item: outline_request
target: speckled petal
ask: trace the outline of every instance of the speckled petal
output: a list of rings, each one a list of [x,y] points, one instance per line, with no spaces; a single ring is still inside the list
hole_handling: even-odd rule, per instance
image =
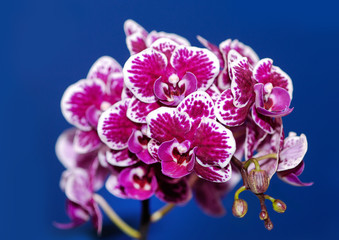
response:
[[[97,130],[83,131],[82,131],[78,129],[75,135],[73,145],[74,143],[74,149],[76,152],[81,154],[90,152],[99,148],[101,144],[101,141],[96,131]]]
[[[72,172],[71,173],[68,177],[65,186],[65,193],[68,199],[80,205],[85,206],[86,206],[89,201],[91,200],[92,196],[92,192],[90,186],[89,177],[86,171],[82,169],[78,168],[73,170],[68,170]]]
[[[219,47],[209,42],[209,41],[198,35],[197,38],[200,43],[207,48],[217,56],[219,60],[220,66],[220,68],[223,68],[224,66],[224,60],[222,55],[219,49]]]
[[[125,64],[123,69],[124,79],[125,84],[135,96],[137,98],[141,101],[147,103],[152,103],[156,101],[153,91],[153,86],[156,80],[163,75],[166,68],[168,62],[166,56],[162,53],[150,48],[141,52],[130,57]]]
[[[251,111],[251,115],[253,120],[257,125],[258,126],[264,131],[269,134],[273,134],[274,133],[274,129],[272,125],[273,125],[272,118],[262,115],[259,113],[257,111],[255,107],[256,106],[252,106]]]
[[[98,134],[100,138],[106,145],[115,150],[119,150],[127,148],[128,144],[128,140],[134,129],[136,129],[137,125],[127,118],[126,114],[128,105],[129,105],[130,99],[125,99],[115,104],[103,113],[100,117],[98,125]]]
[[[148,143],[150,139],[145,136],[142,132],[137,130],[138,131],[134,131],[132,135],[130,137],[128,143],[128,149],[133,153],[142,161],[147,164],[152,164],[158,161],[156,160],[158,159],[154,159],[150,154],[148,151]]]
[[[193,152],[194,151],[190,152],[190,147],[191,143],[187,140],[181,143],[179,143],[176,139],[172,139],[174,140],[167,141],[161,144],[159,148],[158,154],[161,161],[162,171],[163,174],[172,178],[180,178],[189,174],[192,170],[194,166],[195,160],[195,156]]]
[[[196,91],[187,96],[177,107],[177,110],[181,113],[187,113],[189,117],[193,120],[197,120],[199,118],[207,118],[214,119],[216,118],[214,112],[214,105],[213,101],[209,95],[205,92],[201,91]]]
[[[108,163],[114,166],[121,167],[125,167],[133,165],[139,162],[139,160],[136,155],[129,151],[127,147],[126,149],[120,150],[116,150],[108,149],[105,154],[106,160]]]
[[[197,146],[196,153],[197,159],[198,157],[203,164],[213,165],[217,165],[222,167],[226,167],[230,161],[235,151],[235,141],[232,132],[219,123],[213,120],[206,118],[204,118],[197,129],[194,138],[193,146]]]
[[[188,72],[193,73],[197,79],[197,90],[206,91],[213,83],[215,78],[218,74],[220,68],[218,59],[213,53],[206,49],[192,47],[179,46],[175,50],[171,58],[171,64],[177,72],[180,79]]]
[[[277,174],[280,179],[286,183],[295,186],[312,186],[313,184],[313,182],[305,183],[300,180],[298,176],[300,176],[304,169],[304,163],[303,161],[295,168],[290,170],[279,172]]]
[[[109,86],[110,81],[112,77],[116,74],[120,74],[120,76],[122,72],[122,68],[120,65],[116,60],[111,57],[107,56],[103,56],[98,59],[91,67],[87,76],[87,79],[99,79]]]
[[[146,43],[148,47],[149,46],[157,40],[161,38],[166,38],[171,40],[180,45],[189,46],[190,46],[190,44],[188,40],[183,37],[176,34],[163,32],[161,32],[153,31],[149,33],[146,39]]]
[[[234,101],[233,95],[231,91],[231,89],[228,89],[223,92],[222,92],[220,96],[217,100],[215,104],[215,114],[218,120],[223,124],[227,126],[238,126],[243,124],[248,114],[250,106],[250,104],[243,106],[245,107],[239,108],[234,106]]]
[[[278,67],[274,66],[273,65],[273,60],[268,58],[267,58],[260,60],[255,66],[253,70],[253,78],[259,83],[263,83],[264,85],[268,83],[270,83],[275,87],[279,87],[283,88],[288,91],[289,95],[290,95],[291,100],[292,98],[293,87],[291,78],[283,71]]]
[[[278,167],[278,172],[287,170],[292,169],[298,166],[303,159],[307,151],[308,146],[306,136],[303,134],[299,135],[301,136],[296,136],[296,134],[291,132],[287,138],[285,139],[283,149],[280,153],[280,159]]]
[[[252,79],[252,67],[249,62],[248,58],[239,56],[235,61],[229,62],[229,70],[232,74],[231,73],[232,78],[231,87],[234,98],[234,105],[237,107],[243,107],[247,105],[254,95],[253,87],[254,83]],[[232,49],[228,54],[235,54],[236,52]]]
[[[148,137],[156,139],[157,141],[164,142],[175,138],[179,140],[177,141],[181,141],[185,138],[185,134],[190,130],[191,126],[190,118],[187,113],[180,113],[174,108],[162,107],[157,109],[152,112],[146,117],[147,127],[147,133]]]
[[[196,159],[196,163],[194,169],[195,172],[198,176],[199,177],[209,181],[218,183],[225,182],[231,179],[232,173],[231,164],[228,164],[225,168],[221,168],[218,166],[214,166],[204,165],[197,157]]]
[[[149,113],[158,108],[161,106],[158,102],[150,103],[145,103],[141,101],[134,97],[132,97],[132,98],[127,109],[127,117],[132,121],[138,123],[146,123],[146,117]]]
[[[206,90],[206,92],[212,99],[214,103],[218,100],[221,94],[218,88],[215,84],[212,84],[210,88]]]
[[[92,80],[88,80],[84,79],[79,81],[72,85],[67,88],[62,98],[61,103],[61,108],[63,115],[67,121],[71,124],[84,131],[88,131],[92,128],[91,124],[86,115],[89,108],[93,106],[100,110],[102,101],[104,100],[105,86],[104,82],[98,79]]]
[[[110,175],[107,180],[105,184],[105,186],[108,192],[117,197],[125,199],[126,197],[127,199],[127,194],[125,193],[123,188],[119,182],[118,179],[118,173],[113,173],[115,174]]]
[[[176,48],[179,46],[178,44],[171,40],[166,38],[161,38],[157,40],[150,46],[150,47],[162,53],[167,56],[168,61],[170,60],[171,56]]]

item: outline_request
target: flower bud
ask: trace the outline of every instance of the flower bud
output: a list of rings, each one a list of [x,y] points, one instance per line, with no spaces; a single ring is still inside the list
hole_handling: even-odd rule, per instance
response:
[[[259,215],[259,218],[262,220],[266,220],[268,218],[268,214],[266,210],[262,210]]]
[[[273,205],[274,212],[275,211],[279,213],[283,213],[285,212],[287,207],[285,203],[282,201],[278,199],[277,199],[273,202],[272,206]]]
[[[241,199],[236,199],[233,204],[232,208],[232,212],[235,217],[241,218],[245,216],[247,212],[248,208],[247,202],[245,200]]]
[[[270,179],[266,171],[264,170],[260,170],[252,169],[248,175],[248,184],[252,192],[256,194],[260,194],[266,192],[266,189],[267,191],[269,185]]]
[[[269,219],[265,220],[265,221],[264,225],[265,223],[265,228],[270,231],[271,230],[273,229],[273,224],[271,220]]]

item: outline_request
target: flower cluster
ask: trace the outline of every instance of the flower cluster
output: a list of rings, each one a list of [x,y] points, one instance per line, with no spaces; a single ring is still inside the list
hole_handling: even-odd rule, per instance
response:
[[[244,185],[236,193],[232,213],[240,218],[247,212],[247,203],[238,197],[241,191],[248,189],[263,199],[272,200],[274,210],[283,212],[286,207],[283,202],[264,194],[274,173],[286,183],[297,186],[308,186],[312,183],[304,183],[297,177],[303,172],[304,166],[303,158],[307,150],[307,141],[304,133],[299,136],[292,132],[285,139],[282,118],[292,112],[291,104],[293,89],[291,78],[268,58],[260,59],[250,47],[236,40],[227,39],[218,47],[199,36],[199,40],[205,48],[192,47],[188,40],[178,35],[153,31],[149,33],[134,21],[126,20],[124,27],[127,46],[131,55],[122,68],[113,58],[106,56],[100,58],[93,64],[86,78],[75,83],[67,88],[61,100],[61,110],[66,120],[74,127],[61,134],[56,145],[57,156],[66,169],[62,175],[60,186],[67,196],[66,210],[72,222],[68,224],[56,223],[59,228],[69,228],[77,226],[91,219],[99,234],[102,227],[102,216],[99,206],[106,208],[96,193],[104,185],[108,192],[117,197],[141,200],[146,200],[154,196],[169,204],[184,204],[194,195],[197,202],[207,214],[219,216],[225,213],[221,200],[242,178]],[[259,215],[267,228],[272,226],[265,208]]]

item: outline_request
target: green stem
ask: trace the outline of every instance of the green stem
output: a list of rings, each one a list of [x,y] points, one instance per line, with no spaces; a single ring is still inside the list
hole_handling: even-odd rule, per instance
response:
[[[168,213],[175,207],[175,204],[170,203],[168,204],[167,204],[163,207],[155,212],[151,215],[151,222],[156,222],[158,221]]]
[[[246,190],[247,190],[246,186],[244,186],[240,187],[235,193],[234,198],[234,200],[240,199],[239,198],[240,193]]]

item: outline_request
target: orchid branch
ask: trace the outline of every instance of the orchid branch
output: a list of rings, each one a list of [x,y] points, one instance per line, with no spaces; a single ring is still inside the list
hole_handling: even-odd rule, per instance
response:
[[[167,204],[155,212],[151,215],[151,222],[153,222],[153,223],[158,221],[173,209],[176,205],[172,203],[168,203],[170,204]]]
[[[93,198],[98,204],[110,219],[117,227],[127,235],[138,240],[141,236],[140,232],[136,230],[129,225],[119,217],[117,213],[112,209],[103,197],[97,194],[94,194]]]

